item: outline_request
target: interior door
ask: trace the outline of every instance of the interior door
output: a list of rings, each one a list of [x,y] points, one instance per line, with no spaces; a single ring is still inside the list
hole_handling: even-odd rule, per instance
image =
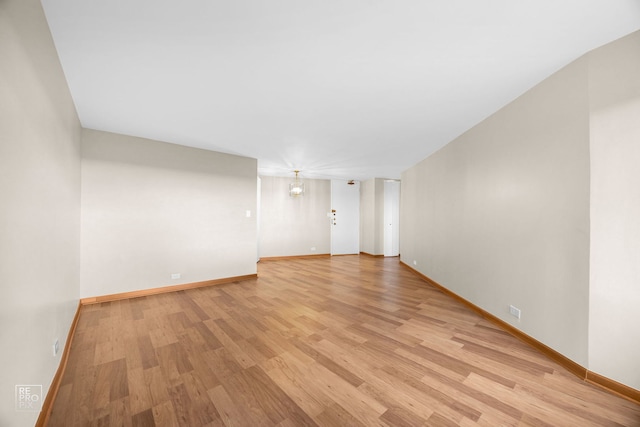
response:
[[[348,185],[348,181],[338,180],[331,180],[331,204],[332,208],[331,217],[331,255],[359,254],[359,232],[360,186],[359,181]]]
[[[388,180],[384,182],[384,256],[399,256],[399,215],[400,193],[400,181]]]

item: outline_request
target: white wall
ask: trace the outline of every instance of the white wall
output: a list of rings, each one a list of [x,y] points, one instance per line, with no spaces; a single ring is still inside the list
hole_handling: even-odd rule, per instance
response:
[[[39,414],[35,412],[16,412],[14,405],[14,385],[42,385],[44,398],[60,361],[61,352],[53,358],[53,341],[59,337],[62,351],[78,303],[79,287],[80,165],[80,125],[49,31],[40,2],[36,0],[0,0],[0,341],[5,347],[0,356],[0,426],[29,426],[34,424]]]
[[[256,273],[257,233],[256,213],[257,175],[257,161],[253,159],[105,132],[84,129],[83,133],[82,158],[81,297],[89,297]],[[171,279],[171,273],[181,273],[181,279]]]
[[[330,210],[331,189],[329,180],[309,179],[304,179],[306,194],[300,197],[293,198],[289,196],[289,184],[294,178],[261,176],[261,199],[259,252],[261,257],[292,256],[322,254],[330,254],[330,226],[327,214]]]
[[[640,31],[613,43],[596,50],[589,55],[590,70],[591,186],[591,265],[589,351],[589,369],[640,390],[640,158]]]
[[[454,292],[584,366],[588,363],[589,267],[589,152],[587,78],[587,59],[581,58],[558,72],[402,175],[400,252],[402,260]],[[509,315],[509,303],[523,310],[521,321]]]

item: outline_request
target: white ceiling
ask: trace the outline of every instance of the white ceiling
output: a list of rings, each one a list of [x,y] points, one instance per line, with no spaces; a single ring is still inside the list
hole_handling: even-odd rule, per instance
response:
[[[399,178],[401,172],[420,161],[563,66],[592,49],[640,29],[640,0],[196,0],[41,0],[83,126],[257,158],[261,175],[292,175],[292,169],[302,169],[302,176],[361,180],[374,177]]]

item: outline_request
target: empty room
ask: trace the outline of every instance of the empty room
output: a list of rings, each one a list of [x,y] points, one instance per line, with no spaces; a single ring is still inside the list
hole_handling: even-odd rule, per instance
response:
[[[88,1],[78,0],[0,0],[0,337],[6,346],[0,357],[0,426],[640,426],[640,118],[640,2],[635,0],[541,1],[476,0],[307,2],[287,0]]]

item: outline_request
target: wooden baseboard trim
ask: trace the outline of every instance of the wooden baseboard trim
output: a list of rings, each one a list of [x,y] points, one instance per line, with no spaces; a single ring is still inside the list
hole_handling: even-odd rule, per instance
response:
[[[517,338],[535,348],[542,353],[562,366],[569,371],[583,380],[600,387],[608,391],[632,401],[636,403],[640,403],[640,391],[622,384],[603,376],[588,370],[584,367],[504,321],[451,291],[432,279],[400,260],[400,264],[410,270],[425,281],[463,304],[472,310],[508,332]]]
[[[128,292],[114,294],[101,296],[84,298],[79,301],[83,305],[100,303],[154,295],[191,289],[248,280],[255,279],[257,278],[257,274],[252,274],[248,275],[238,276],[191,283],[154,288]]]
[[[619,396],[629,400],[637,404],[640,404],[640,390],[638,390],[620,383],[614,380],[591,371],[587,371],[586,381]]]
[[[60,363],[52,381],[46,396],[42,404],[42,408],[35,425],[37,427],[43,427],[47,425],[55,399],[59,390],[62,379],[67,366],[71,345],[74,338],[80,314],[82,304],[79,302],[73,319],[70,327],[65,346],[62,353]]]
[[[260,261],[275,261],[286,260],[307,259],[324,258],[328,258],[332,255],[327,253],[325,254],[317,254],[301,255],[285,256],[263,257],[260,258]]]

